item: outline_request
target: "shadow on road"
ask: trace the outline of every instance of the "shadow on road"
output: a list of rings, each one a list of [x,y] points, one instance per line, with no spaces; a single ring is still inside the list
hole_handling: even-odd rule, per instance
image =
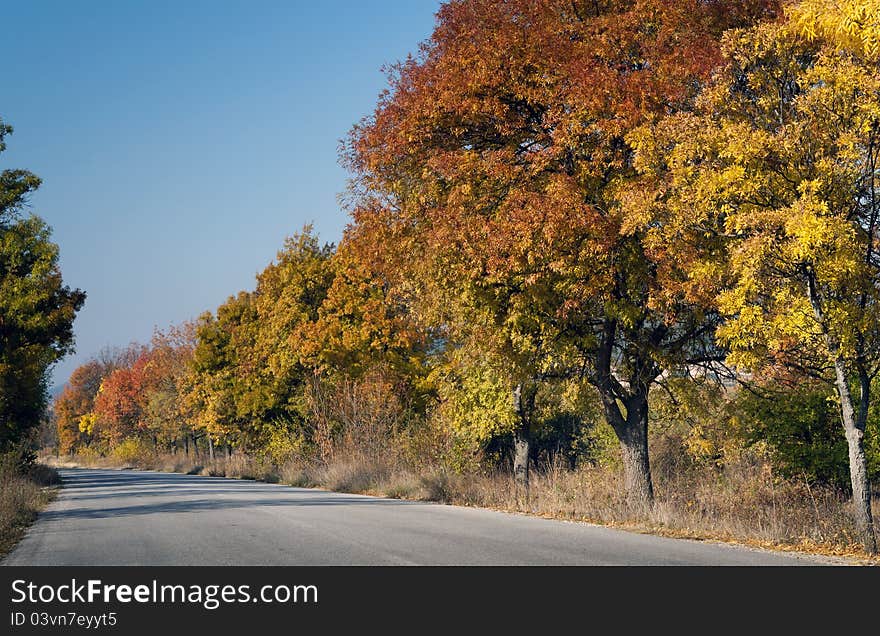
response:
[[[267,507],[356,506],[382,507],[419,505],[419,502],[346,495],[317,490],[289,487],[250,481],[171,474],[136,472],[126,473],[80,469],[64,469],[63,474],[63,502],[75,502],[76,507],[66,507],[45,511],[41,516],[47,521],[81,518],[90,519],[166,513],[189,513],[240,508]],[[119,500],[127,500],[123,505],[107,505]]]

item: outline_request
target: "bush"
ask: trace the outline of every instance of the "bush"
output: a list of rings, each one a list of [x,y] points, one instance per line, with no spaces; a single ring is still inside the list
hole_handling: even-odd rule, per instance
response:
[[[339,455],[345,456],[355,453],[365,456],[372,462],[385,461],[390,454],[399,454],[396,442],[410,425],[413,418],[409,404],[399,385],[400,378],[387,369],[376,367],[357,379],[342,376],[324,380],[316,379],[307,387],[306,398],[308,418],[313,428],[312,434],[316,459],[326,462]],[[303,444],[293,441],[298,450],[304,448]]]
[[[43,487],[61,485],[61,480],[60,475],[54,468],[41,464],[34,463],[29,469],[27,473],[27,478],[38,485]]]
[[[848,492],[851,487],[848,460],[848,449],[840,419],[839,407],[829,386],[816,383],[803,383],[796,388],[778,389],[768,393],[765,398],[743,390],[737,400],[741,430],[747,444],[766,443],[775,469],[784,476],[837,487]],[[880,456],[875,440],[878,436],[876,418],[869,418],[865,448],[868,455],[870,477],[876,480],[880,466]]]
[[[155,454],[154,446],[147,441],[134,437],[130,437],[125,439],[113,448],[111,455],[113,459],[130,464],[137,464],[148,458],[152,458]]]
[[[35,464],[37,454],[33,451],[29,442],[24,442],[20,442],[0,454],[0,474],[5,475],[25,475]]]
[[[295,458],[309,456],[308,444],[302,434],[301,428],[279,418],[266,426],[265,442],[259,453],[266,462],[275,466],[280,466]]]

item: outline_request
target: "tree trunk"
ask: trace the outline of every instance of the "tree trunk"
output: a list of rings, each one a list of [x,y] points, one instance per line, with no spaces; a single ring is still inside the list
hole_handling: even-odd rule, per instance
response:
[[[644,511],[653,506],[654,496],[648,455],[648,394],[650,385],[656,378],[659,371],[644,360],[636,360],[642,372],[633,374],[628,387],[623,387],[613,374],[612,362],[617,325],[613,319],[605,322],[597,354],[596,371],[590,380],[599,392],[606,421],[614,431],[621,446],[626,492],[630,504],[635,510]],[[622,414],[619,398],[626,410],[626,415]]]
[[[867,465],[863,442],[864,438],[870,394],[870,379],[864,371],[859,374],[860,388],[860,407],[857,415],[854,408],[853,399],[849,386],[849,375],[845,359],[841,355],[839,342],[829,330],[825,321],[821,297],[813,274],[808,274],[807,278],[809,299],[813,309],[815,317],[823,332],[828,350],[834,363],[835,375],[835,384],[840,404],[842,422],[848,445],[851,482],[853,494],[853,512],[856,528],[865,549],[869,554],[877,553],[877,545],[873,522],[871,506],[871,491],[867,473]]]
[[[208,435],[209,458],[213,463],[215,460],[215,454],[213,441],[210,435]]]
[[[513,392],[513,404],[519,420],[514,435],[514,470],[515,494],[518,502],[522,501],[527,504],[529,497],[529,468],[531,440],[529,423],[522,405],[522,385],[518,383]]]
[[[647,395],[636,394],[626,402],[627,412],[624,427],[618,434],[619,441],[621,446],[627,495],[631,505],[639,509],[646,509],[652,506],[654,499],[653,487],[650,468],[648,446],[648,404]]]
[[[226,459],[228,460],[230,459],[232,454],[232,450],[231,445],[227,444],[225,445],[225,449]]]
[[[868,553],[874,554],[878,551],[871,509],[871,490],[868,478],[866,457],[864,448],[865,418],[856,416],[851,392],[848,384],[845,366],[842,360],[838,359],[835,363],[836,386],[841,408],[842,421],[848,445],[851,480],[853,495],[853,511],[856,528],[863,546]],[[862,402],[867,403],[866,387],[862,386]],[[864,410],[866,416],[867,409],[860,408],[860,416]]]
[[[529,495],[529,461],[531,441],[529,427],[527,423],[520,423],[515,432],[514,473],[518,501],[521,497],[525,503],[528,503]]]
[[[625,418],[613,393],[609,391],[602,391],[600,386],[600,394],[607,423],[612,427],[620,444],[624,469],[625,487],[628,501],[634,509],[644,510],[653,506],[654,496],[649,460],[648,443],[648,396],[646,390],[630,396],[625,400],[626,414]]]
[[[198,460],[200,456],[199,451],[198,444],[198,440],[195,434],[191,434],[191,444],[193,451],[193,455],[196,460]]]

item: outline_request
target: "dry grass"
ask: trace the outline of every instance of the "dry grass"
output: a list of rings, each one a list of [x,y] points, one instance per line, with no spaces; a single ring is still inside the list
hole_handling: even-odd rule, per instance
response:
[[[26,474],[21,474],[16,471],[7,469],[0,470],[0,558],[6,555],[18,541],[43,507],[51,501],[56,491],[54,487],[60,483],[58,473],[50,467],[38,464],[31,467]]]
[[[337,491],[472,506],[601,524],[668,536],[718,540],[770,548],[866,558],[857,541],[846,498],[838,491],[776,477],[767,462],[748,457],[723,469],[665,464],[659,462],[654,472],[656,501],[652,511],[636,510],[629,505],[622,489],[623,477],[611,468],[584,468],[574,471],[555,464],[533,471],[528,501],[516,499],[511,475],[502,472],[460,474],[427,464],[416,471],[397,462],[384,463],[360,453],[336,453],[331,461],[307,463],[291,462],[276,468],[239,454],[201,464],[181,455],[152,457],[122,466],[118,460],[107,459],[79,461],[80,465],[135,468],[277,482],[299,487],[316,487]],[[875,517],[880,518],[880,498],[874,498]]]
[[[606,469],[586,469],[574,472],[551,470],[539,472],[533,476],[528,502],[516,501],[511,478],[500,475],[487,476],[443,488],[452,495],[445,498],[450,502],[530,513],[548,517],[586,521],[670,536],[738,542],[757,546],[841,555],[864,556],[851,521],[848,502],[839,492],[777,479],[765,469],[748,470],[734,468],[723,471],[697,471],[673,481],[660,481],[656,488],[656,503],[651,511],[635,510],[629,505],[621,488],[622,476]],[[875,510],[880,510],[880,499],[874,498]]]

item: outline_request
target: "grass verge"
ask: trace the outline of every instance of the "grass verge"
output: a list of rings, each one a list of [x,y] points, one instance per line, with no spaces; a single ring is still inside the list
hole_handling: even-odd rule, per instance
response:
[[[60,477],[55,469],[45,465],[35,464],[22,473],[10,470],[0,471],[0,559],[6,556],[13,548],[36,518],[38,512],[51,502],[57,494],[57,488],[60,484]]]

